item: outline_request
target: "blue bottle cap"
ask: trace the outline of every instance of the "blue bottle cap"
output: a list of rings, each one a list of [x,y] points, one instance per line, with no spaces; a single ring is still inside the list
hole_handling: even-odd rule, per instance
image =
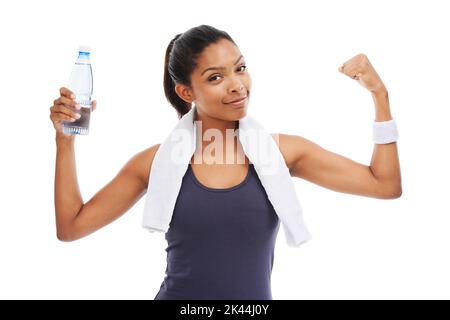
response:
[[[81,52],[90,53],[91,51],[91,50],[90,46],[86,46],[82,45],[84,46],[79,46],[79,52]]]

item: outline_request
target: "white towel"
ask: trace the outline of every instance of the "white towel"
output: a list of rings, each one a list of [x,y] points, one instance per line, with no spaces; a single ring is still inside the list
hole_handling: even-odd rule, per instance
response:
[[[297,197],[293,182],[283,157],[274,139],[254,118],[247,114],[244,118],[239,120],[239,126],[236,133],[244,151],[249,160],[254,166],[256,172],[277,215],[282,223],[288,246],[297,247],[312,238],[303,220],[302,209]],[[183,178],[196,148],[197,130],[197,121],[195,121],[195,105],[182,117],[169,135],[160,146],[155,155],[152,163],[145,203],[142,226],[152,232],[167,232],[170,224],[175,205],[181,186]]]

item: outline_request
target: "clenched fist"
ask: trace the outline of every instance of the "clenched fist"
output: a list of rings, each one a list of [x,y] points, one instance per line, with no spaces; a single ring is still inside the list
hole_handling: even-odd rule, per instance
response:
[[[362,54],[359,54],[344,63],[338,70],[353,79],[358,81],[361,85],[372,93],[376,93],[386,91],[386,89],[381,79],[373,67],[366,55]]]

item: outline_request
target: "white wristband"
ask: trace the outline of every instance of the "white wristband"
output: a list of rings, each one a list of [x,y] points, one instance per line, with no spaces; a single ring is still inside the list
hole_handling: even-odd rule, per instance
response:
[[[375,144],[385,144],[397,141],[399,137],[399,136],[396,124],[395,119],[390,120],[378,122],[376,121],[373,122],[373,140]]]

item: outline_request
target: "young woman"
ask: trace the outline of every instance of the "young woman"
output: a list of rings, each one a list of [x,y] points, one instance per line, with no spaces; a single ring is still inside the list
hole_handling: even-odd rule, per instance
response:
[[[201,139],[185,174],[169,230],[166,234],[168,258],[167,275],[155,299],[271,299],[270,277],[273,263],[273,251],[279,222],[254,169],[244,154],[245,163],[225,162],[224,159],[239,159],[239,142],[236,137],[233,148],[224,148],[219,156],[202,154],[203,163],[191,161],[196,154],[212,143],[205,139]],[[247,114],[252,82],[239,48],[227,33],[206,25],[201,25],[176,36],[170,43],[166,51],[164,85],[166,97],[180,118],[189,111],[194,103],[196,107],[195,119],[201,122],[202,134],[210,129],[220,130],[225,138],[227,129],[237,129],[239,120]],[[160,144],[156,144],[134,155],[111,181],[85,203],[81,197],[76,174],[74,147],[75,136],[68,136],[62,133],[61,122],[75,120],[77,107],[72,91],[61,87],[59,97],[50,109],[50,117],[56,130],[55,208],[57,236],[60,241],[75,241],[112,222],[128,210],[146,193],[153,159]],[[382,199],[398,198],[402,194],[400,168],[396,143],[375,144],[371,164],[367,166],[326,150],[306,139],[297,135],[278,134],[278,146],[292,177],[302,178],[335,191]],[[372,94],[375,106],[376,122],[392,120],[387,89],[365,55],[359,54],[342,65],[338,70],[357,81]],[[226,223],[228,218],[234,230],[225,230],[219,222]],[[93,111],[97,104],[94,100]]]

